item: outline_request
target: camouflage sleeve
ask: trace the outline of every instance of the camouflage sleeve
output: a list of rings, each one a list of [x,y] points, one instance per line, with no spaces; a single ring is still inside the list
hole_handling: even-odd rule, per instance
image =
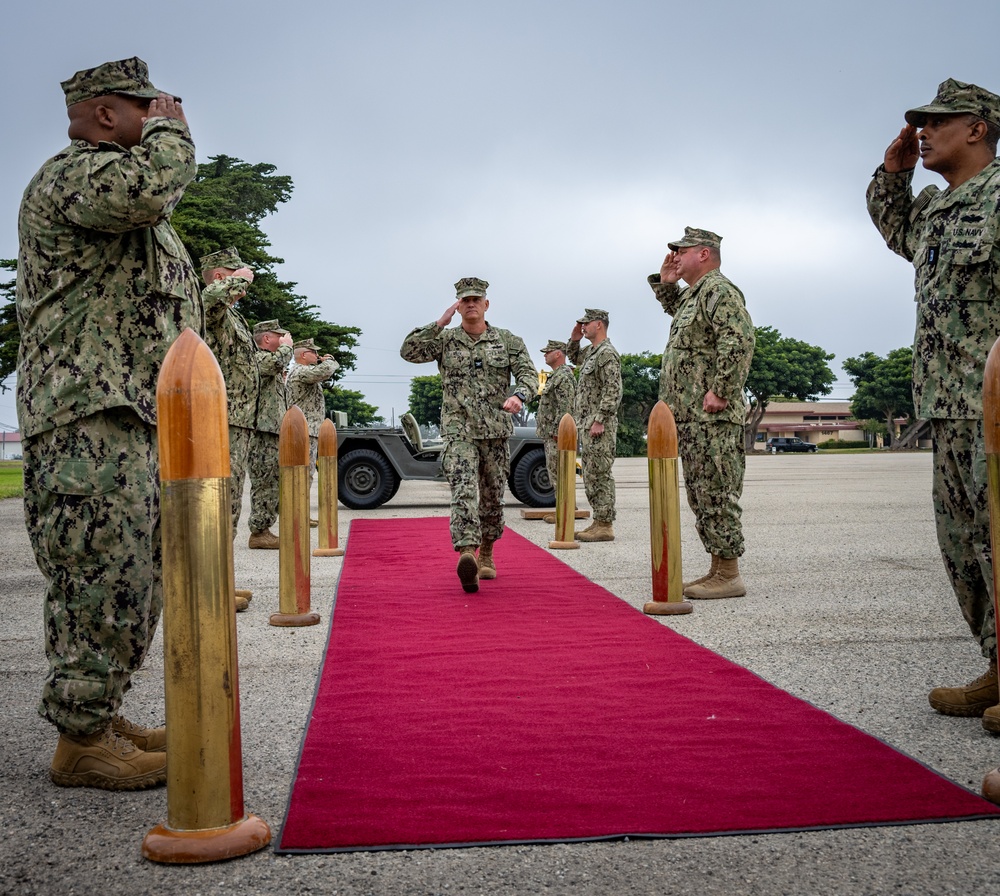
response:
[[[927,187],[915,200],[911,191],[913,169],[896,173],[888,173],[882,165],[875,172],[866,194],[867,205],[870,217],[891,250],[909,261],[913,260],[920,235],[919,220],[922,209],[937,192],[937,187]]]
[[[523,392],[529,401],[537,393],[539,380],[537,371],[522,339],[511,334],[508,350],[511,367],[515,382],[515,391]]]
[[[229,276],[218,280],[214,281],[202,290],[202,299],[206,314],[206,320],[210,323],[218,321],[225,315],[225,311],[234,300],[241,297],[245,294],[250,281],[242,277]]]
[[[571,371],[564,365],[567,373],[559,379],[556,405],[557,423],[564,415],[568,413],[572,415],[574,409],[575,397],[575,389],[576,381]]]
[[[182,197],[185,188],[196,175],[195,148],[186,124],[177,119],[157,117],[147,121],[143,128],[141,142],[129,151],[113,144],[101,143],[91,151],[73,154],[61,176],[67,196],[60,206],[68,221],[78,226],[103,232],[120,233],[152,225],[168,217]]]
[[[662,284],[659,272],[647,276],[647,281],[652,289],[655,297],[662,307],[665,313],[673,316],[683,299],[684,291],[675,284]]]
[[[720,290],[711,313],[712,324],[716,339],[716,367],[711,386],[712,393],[731,402],[740,399],[752,360],[755,343],[755,330],[742,298],[735,290]],[[712,307],[713,299],[708,304]]]
[[[274,352],[258,349],[256,356],[258,364],[258,368],[262,376],[273,376],[284,370],[287,366],[292,354],[292,347],[285,345],[280,345]]]
[[[573,365],[579,367],[583,359],[585,359],[588,349],[581,349],[581,344],[579,340],[570,340],[567,344],[567,357]]]
[[[400,354],[403,359],[415,363],[425,363],[433,361],[440,361],[443,353],[445,330],[435,322],[428,325],[416,328],[407,335],[402,344]]]
[[[329,379],[339,368],[339,363],[332,358],[313,365],[298,365],[289,377],[295,377],[297,382],[312,384],[323,382]]]
[[[622,396],[622,382],[620,358],[616,352],[605,352],[598,361],[600,372],[601,391],[599,405],[594,418],[596,422],[606,426],[617,420],[618,411]]]

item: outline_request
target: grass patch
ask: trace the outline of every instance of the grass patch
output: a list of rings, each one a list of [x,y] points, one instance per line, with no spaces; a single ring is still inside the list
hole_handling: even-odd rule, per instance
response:
[[[0,461],[0,499],[19,497],[23,497],[23,469],[21,461]]]

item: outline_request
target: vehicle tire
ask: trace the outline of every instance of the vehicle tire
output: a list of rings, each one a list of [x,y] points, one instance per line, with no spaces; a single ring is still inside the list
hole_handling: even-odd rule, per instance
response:
[[[399,488],[399,478],[385,457],[377,451],[363,448],[354,448],[338,459],[338,499],[346,508],[363,510],[374,509],[389,501]]]
[[[552,507],[555,502],[555,491],[550,481],[545,460],[544,448],[534,448],[523,453],[518,459],[510,478],[511,492],[524,504],[534,507]]]

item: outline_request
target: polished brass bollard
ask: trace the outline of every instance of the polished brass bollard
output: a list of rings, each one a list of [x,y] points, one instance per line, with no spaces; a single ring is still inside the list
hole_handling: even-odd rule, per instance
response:
[[[680,533],[679,479],[676,423],[668,406],[662,401],[658,401],[650,415],[647,434],[647,450],[649,473],[649,497],[653,600],[644,604],[644,613],[652,615],[678,615],[692,612],[693,604],[683,598]]]
[[[316,625],[320,620],[319,614],[310,611],[311,572],[310,567],[309,444],[308,424],[300,408],[294,405],[285,412],[279,434],[279,515],[280,519],[279,540],[279,612],[270,616],[270,625],[287,627]]]
[[[998,568],[1000,564],[1000,347],[1000,339],[990,349],[984,371],[983,402],[983,417],[984,445],[987,462],[989,515],[990,521],[990,539],[993,563],[994,608],[995,616],[1000,605],[998,598]],[[1000,802],[1000,767],[985,774],[981,787],[982,795],[993,802]]]
[[[579,549],[580,545],[575,539],[576,462],[577,428],[573,417],[567,412],[559,422],[557,443],[558,451],[558,474],[556,502],[555,540],[549,542],[549,549]]]
[[[325,418],[320,427],[318,442],[317,473],[319,494],[318,537],[318,547],[311,552],[313,557],[341,556],[345,553],[339,546],[338,521],[338,469],[337,434],[335,426],[331,420]]]
[[[185,329],[166,354],[157,385],[158,447],[160,460],[164,603],[163,620],[167,763],[167,822],[150,830],[142,844],[142,855],[153,861],[167,863],[197,863],[217,861],[251,853],[271,843],[271,832],[264,820],[244,813],[230,495],[231,491],[226,392],[221,370],[209,347],[190,329]]]

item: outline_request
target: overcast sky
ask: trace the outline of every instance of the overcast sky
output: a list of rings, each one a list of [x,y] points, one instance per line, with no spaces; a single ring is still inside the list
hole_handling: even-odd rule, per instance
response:
[[[201,162],[218,153],[271,164],[294,180],[293,198],[263,223],[283,279],[294,281],[326,320],[362,328],[357,368],[342,380],[391,417],[406,411],[410,376],[434,373],[434,365],[409,365],[397,353],[407,331],[436,319],[454,299],[453,281],[468,275],[490,280],[488,320],[523,337],[538,367],[548,338],[566,338],[585,306],[609,310],[611,339],[621,352],[662,351],[670,324],[645,281],[687,224],[722,234],[723,271],[744,291],[753,321],[835,353],[836,399],[852,394],[839,362],[868,350],[881,354],[912,342],[912,268],[887,250],[865,212],[864,189],[908,108],[930,102],[940,81],[952,76],[1000,92],[1000,2],[855,2],[719,0],[686,5],[669,0],[444,2],[201,1],[100,7],[67,0],[38,0],[5,10],[0,44],[5,138],[0,144],[0,258],[17,256],[16,214],[22,190],[43,161],[68,143],[61,80],[104,61],[136,55],[148,61],[154,85],[181,95]],[[0,395],[0,424],[17,424],[12,391]],[[919,170],[917,185],[941,181]]]

